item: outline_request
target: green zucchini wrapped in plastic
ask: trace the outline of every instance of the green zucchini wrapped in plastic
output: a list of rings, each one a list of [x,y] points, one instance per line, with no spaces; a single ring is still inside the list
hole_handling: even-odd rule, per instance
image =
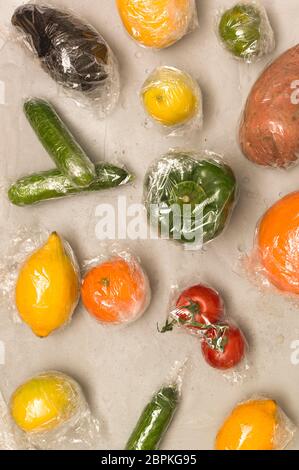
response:
[[[114,55],[104,38],[91,26],[86,24],[68,12],[58,10],[49,6],[30,3],[21,6],[16,9],[11,21],[16,28],[23,33],[24,44],[38,57],[43,68],[56,82],[64,87],[73,91],[72,97],[80,104],[85,104],[86,98],[96,101],[98,113],[104,116],[115,106],[119,96],[119,80],[118,65]]]
[[[237,183],[233,172],[229,166],[224,163],[218,155],[208,152],[201,154],[194,152],[186,152],[178,150],[171,150],[151,166],[146,175],[144,186],[144,202],[147,209],[148,217],[152,226],[159,229],[161,237],[173,239],[185,244],[185,248],[194,249],[201,248],[203,244],[212,240],[222,232],[227,224],[237,198]]]
[[[257,2],[244,0],[224,12],[220,18],[218,25],[218,34],[221,41],[225,48],[235,57],[250,63],[267,54],[273,52],[275,45],[274,34],[269,21],[265,8]]]

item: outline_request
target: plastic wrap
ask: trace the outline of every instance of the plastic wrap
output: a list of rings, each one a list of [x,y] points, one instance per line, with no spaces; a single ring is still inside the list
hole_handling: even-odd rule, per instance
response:
[[[237,183],[233,172],[230,167],[223,162],[220,156],[210,152],[192,152],[176,149],[170,151],[159,159],[149,168],[144,181],[144,203],[146,207],[150,223],[153,228],[159,229],[161,237],[175,240],[183,244],[186,249],[200,249],[203,245],[221,234],[228,222],[237,198]]]
[[[274,34],[265,9],[259,2],[242,0],[236,5],[220,14],[217,23],[217,30],[218,36],[223,46],[236,58],[244,61],[250,63],[273,51],[275,47],[275,43]]]
[[[221,296],[216,290],[209,286],[201,283],[195,284],[190,283],[184,287],[177,285],[172,285],[171,294],[166,322],[163,326],[159,326],[159,332],[165,333],[177,328],[200,339],[202,356],[208,365],[214,368],[222,371],[226,378],[233,382],[237,382],[244,379],[249,368],[248,355],[248,345],[242,331],[235,322],[226,313],[224,302]]]
[[[291,167],[298,163],[299,149],[298,107],[299,103],[298,83],[299,69],[299,44],[284,53],[268,66],[255,83],[248,97],[242,117],[239,132],[239,139],[242,152],[249,160],[261,166],[286,168]]]
[[[117,7],[124,26],[130,36],[142,46],[153,48],[160,49],[170,46],[179,40],[188,33],[196,28],[198,24],[195,0],[116,0]]]
[[[145,313],[149,305],[151,296],[151,292],[148,278],[141,266],[139,260],[127,251],[121,251],[111,250],[110,255],[101,256],[91,260],[86,265],[86,273],[83,278],[82,282],[81,293],[83,305],[91,316],[101,323],[109,325],[121,324],[134,322]]]
[[[110,189],[127,184],[133,181],[134,177],[129,171],[124,168],[116,166],[112,164],[103,162],[95,165],[96,175],[95,180],[87,187],[83,188],[79,188],[73,185],[67,177],[62,174],[59,170],[55,169],[32,174],[19,179],[8,188],[8,198],[14,205],[21,206],[31,205],[40,203],[44,201],[59,199],[77,194],[80,194]]]
[[[95,180],[96,176],[95,166],[70,132],[53,107],[47,101],[35,98],[27,100],[24,104],[24,111],[29,122],[32,128],[35,132],[39,140],[54,162],[58,170],[71,181],[74,186],[83,187],[87,187]]]
[[[215,443],[215,450],[283,450],[291,441],[296,430],[295,426],[291,422],[275,401],[265,396],[253,396],[252,398],[237,405],[218,432]]]
[[[88,106],[94,102],[97,113],[102,117],[106,116],[115,106],[118,100],[120,91],[118,65],[115,56],[105,40],[93,27],[83,22],[71,13],[66,11],[61,11],[51,6],[28,3],[17,8],[12,18],[12,23],[22,34],[23,41],[26,45],[39,60],[44,70],[59,84],[72,91],[72,96],[79,105]]]
[[[299,295],[299,243],[298,239],[299,227],[298,213],[299,211],[299,191],[289,194],[276,202],[273,206],[268,209],[259,222],[256,230],[254,246],[252,253],[243,260],[246,268],[251,278],[260,286],[274,286],[281,292],[291,295]]]
[[[2,262],[0,267],[1,279],[1,300],[5,307],[14,311],[32,330],[35,335],[43,338],[70,322],[74,311],[78,303],[80,294],[80,275],[78,265],[70,245],[55,232],[50,234],[45,231],[25,230],[13,240],[11,251]]]
[[[141,99],[145,110],[150,117],[156,122],[163,126],[170,135],[180,135],[186,131],[201,128],[203,118],[202,101],[202,94],[198,83],[188,74],[174,67],[163,66],[155,69],[149,76],[143,85],[141,92]]]
[[[182,383],[182,378],[185,364],[176,363],[169,378],[166,382],[153,396],[151,400],[144,409],[126,445],[126,450],[155,450],[159,449],[160,444],[166,433],[176,412],[180,400]]]
[[[99,423],[92,415],[78,383],[70,377],[60,372],[48,371],[33,377],[18,387],[12,395],[10,401],[10,412],[17,429],[21,430],[24,440],[26,439],[30,446],[36,449],[49,450],[68,448],[91,448],[100,442],[100,432]]]

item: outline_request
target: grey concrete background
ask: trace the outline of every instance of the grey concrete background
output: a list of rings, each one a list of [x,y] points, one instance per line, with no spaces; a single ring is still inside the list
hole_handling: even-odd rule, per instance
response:
[[[1,135],[0,143],[1,223],[1,258],[5,255],[13,235],[23,226],[41,225],[64,235],[72,245],[80,261],[97,254],[102,249],[95,235],[96,222],[95,209],[100,202],[117,202],[117,195],[126,195],[131,203],[141,200],[143,175],[151,162],[170,147],[179,146],[197,149],[207,149],[222,153],[235,170],[240,184],[240,199],[226,233],[200,253],[183,252],[181,247],[166,241],[128,241],[123,244],[139,255],[150,277],[153,294],[151,307],[139,321],[125,328],[106,328],[93,322],[79,307],[70,326],[45,340],[36,339],[25,325],[14,323],[8,309],[2,307],[0,313],[0,340],[4,342],[6,350],[6,363],[0,366],[0,385],[6,399],[20,382],[36,372],[49,369],[57,369],[69,373],[80,381],[93,411],[103,422],[103,439],[98,446],[109,449],[122,448],[145,404],[167,375],[175,360],[183,360],[188,354],[191,358],[185,377],[181,407],[163,443],[163,449],[212,449],[216,431],[235,403],[255,393],[263,392],[276,399],[295,423],[299,424],[298,378],[299,366],[291,363],[291,343],[299,337],[298,306],[272,292],[259,292],[239,270],[239,256],[251,249],[256,222],[263,213],[278,197],[298,188],[299,167],[287,172],[257,168],[243,158],[236,143],[236,128],[244,100],[259,73],[271,59],[298,41],[299,16],[297,0],[264,0],[278,41],[275,52],[258,63],[250,66],[236,62],[218,45],[214,30],[214,19],[218,9],[233,2],[225,0],[203,0],[197,2],[200,27],[171,48],[157,52],[140,48],[125,33],[112,0],[56,0],[56,5],[68,7],[91,23],[102,33],[116,53],[120,63],[122,86],[120,102],[115,112],[104,121],[99,121],[87,110],[77,108],[56,86],[19,44],[8,40],[11,36],[9,20],[14,9],[20,2],[16,0],[1,0],[0,29],[0,80],[5,83],[5,98],[0,105]],[[21,109],[24,98],[33,95],[49,98],[58,107],[94,160],[104,159],[123,162],[137,174],[137,180],[133,187],[117,191],[67,199],[29,208],[13,208],[7,200],[5,190],[9,182],[24,174],[51,167],[51,163],[30,129]],[[201,280],[218,288],[225,298],[228,313],[239,322],[248,336],[252,366],[244,383],[232,385],[203,362],[198,341],[187,335],[178,333],[162,336],[157,333],[156,324],[165,318],[171,283],[188,279]],[[173,65],[186,70],[199,80],[204,96],[204,126],[202,131],[183,138],[165,138],[156,127],[148,125],[138,99],[138,91],[149,71],[159,65]],[[299,448],[298,434],[289,448]]]

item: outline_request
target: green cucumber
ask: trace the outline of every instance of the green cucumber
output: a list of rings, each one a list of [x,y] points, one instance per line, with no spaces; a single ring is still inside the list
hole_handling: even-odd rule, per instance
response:
[[[81,187],[85,187],[90,185],[96,176],[95,166],[90,160],[51,105],[46,101],[39,99],[30,99],[24,103],[24,111],[27,118],[45,149],[56,165],[59,171],[71,181],[76,186]]]
[[[126,184],[132,180],[133,176],[124,169],[107,163],[103,163],[96,165],[96,179],[92,182],[90,186],[83,188],[79,188],[73,185],[71,181],[67,178],[57,169],[36,173],[17,180],[9,189],[8,196],[12,203],[19,206],[30,205],[43,201],[53,199],[65,197],[76,193],[97,191],[111,188]]]
[[[146,407],[142,413],[140,418],[126,446],[125,450],[155,450],[157,449],[171,422],[177,407],[179,399],[179,392],[176,385],[170,385],[162,388],[153,397],[150,403]]]

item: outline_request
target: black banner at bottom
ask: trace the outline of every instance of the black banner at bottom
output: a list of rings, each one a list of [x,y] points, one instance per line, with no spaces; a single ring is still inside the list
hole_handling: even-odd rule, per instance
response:
[[[39,466],[44,463],[48,466],[56,462],[62,465],[65,461],[68,465],[74,462],[78,465],[82,464],[83,466],[92,465],[105,467],[118,466],[130,469],[138,469],[146,465],[150,466],[165,465],[175,467],[194,466],[205,463],[212,465],[222,465],[228,462],[266,462],[283,465],[295,458],[298,463],[298,455],[299,451],[289,451],[255,452],[251,451],[233,452],[227,451],[223,452],[209,451],[143,451],[139,452],[133,451],[60,451],[1,451],[0,464],[20,461],[23,463],[29,464],[34,468],[35,463]]]

